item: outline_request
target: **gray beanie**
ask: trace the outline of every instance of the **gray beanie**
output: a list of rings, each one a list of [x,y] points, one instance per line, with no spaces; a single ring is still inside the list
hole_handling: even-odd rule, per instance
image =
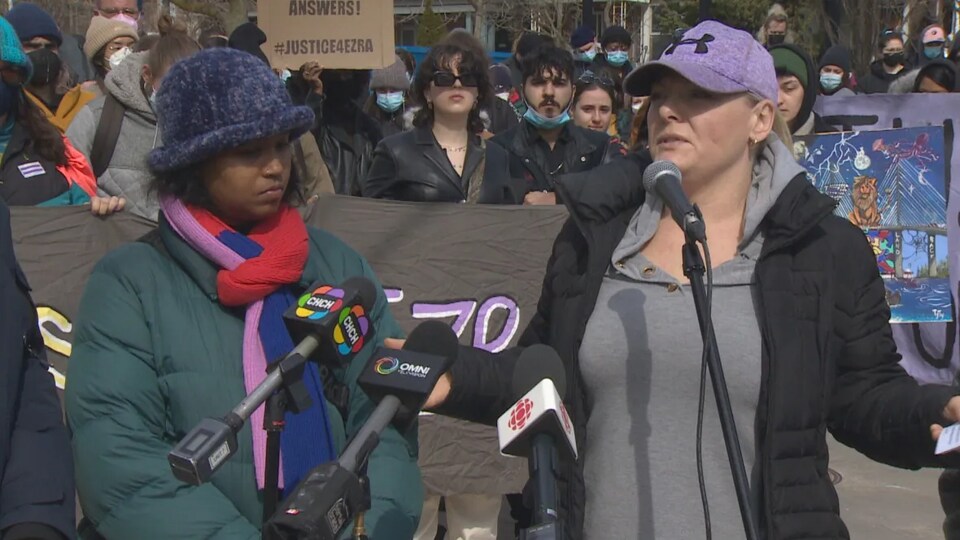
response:
[[[395,62],[389,66],[372,71],[370,86],[372,90],[387,88],[392,88],[405,91],[409,90],[410,82],[406,70],[406,66],[399,57],[395,57]]]

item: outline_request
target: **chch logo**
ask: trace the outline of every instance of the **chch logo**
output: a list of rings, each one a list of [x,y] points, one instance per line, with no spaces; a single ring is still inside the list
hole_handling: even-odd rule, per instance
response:
[[[532,413],[533,403],[530,399],[526,398],[516,404],[510,414],[508,425],[512,430],[517,431],[523,428],[530,417]]]
[[[393,357],[384,357],[379,359],[375,363],[375,369],[378,374],[383,375],[389,375],[397,371],[400,367],[400,363],[398,359]]]
[[[301,296],[298,301],[298,307],[295,312],[296,317],[312,320],[319,320],[326,316],[330,313],[339,310],[343,304],[344,291],[327,285],[318,288]]]
[[[339,313],[337,326],[334,328],[333,335],[334,341],[337,346],[337,351],[339,355],[344,356],[351,354],[355,354],[361,350],[364,345],[364,338],[367,334],[370,327],[369,321],[362,306],[354,306],[349,309],[344,309]]]

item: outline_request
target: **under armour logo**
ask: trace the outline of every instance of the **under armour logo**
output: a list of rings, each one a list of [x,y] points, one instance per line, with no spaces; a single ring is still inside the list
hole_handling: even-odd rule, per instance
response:
[[[698,39],[684,39],[675,41],[664,51],[663,55],[669,55],[674,53],[677,47],[684,45],[696,45],[695,54],[706,54],[708,51],[707,43],[714,41],[715,37],[710,34],[705,34]]]

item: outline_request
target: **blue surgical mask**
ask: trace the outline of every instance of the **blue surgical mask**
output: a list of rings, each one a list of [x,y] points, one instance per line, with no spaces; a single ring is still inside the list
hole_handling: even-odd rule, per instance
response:
[[[930,47],[924,47],[924,56],[928,59],[934,59],[943,56],[943,47],[939,46],[934,46]]]
[[[576,60],[584,62],[592,62],[595,58],[597,54],[596,48],[595,47],[585,51],[577,51],[576,56]]]
[[[522,118],[538,129],[549,130],[559,128],[571,120],[569,112],[569,107],[559,116],[552,118],[548,118],[540,114],[532,107],[528,107]]]
[[[607,53],[606,58],[608,63],[613,66],[618,67],[623,65],[627,62],[628,58],[628,53],[625,51],[613,51]]]
[[[828,91],[832,91],[836,89],[841,85],[842,81],[842,75],[837,74],[833,73],[824,73],[820,75],[820,83],[823,90]]]
[[[386,112],[392,113],[397,111],[403,106],[404,100],[404,96],[403,92],[389,92],[387,93],[377,93],[377,97],[376,101],[378,106],[379,107]]]

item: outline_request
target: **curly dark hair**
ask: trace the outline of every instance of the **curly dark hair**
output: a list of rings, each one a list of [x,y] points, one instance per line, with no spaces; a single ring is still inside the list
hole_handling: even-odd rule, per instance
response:
[[[545,72],[552,72],[562,75],[572,83],[574,79],[574,67],[573,58],[569,51],[553,45],[547,45],[540,47],[528,55],[524,56],[521,63],[521,69],[524,83],[532,77],[540,77]]]
[[[201,207],[213,211],[213,204],[205,185],[203,177],[205,162],[189,166],[183,169],[154,174],[149,191],[158,195],[171,195],[187,204]],[[284,195],[284,201],[292,205],[305,203],[303,182],[296,169],[291,163],[290,177]],[[291,139],[291,145],[297,143],[296,139]]]
[[[480,134],[484,129],[484,124],[480,114],[480,106],[490,101],[492,89],[486,64],[485,57],[479,57],[468,48],[448,43],[441,43],[431,48],[424,60],[420,62],[411,92],[413,98],[420,107],[414,117],[413,124],[418,127],[432,126],[434,119],[434,110],[427,104],[425,96],[437,71],[453,71],[452,67],[456,64],[459,74],[471,73],[476,76],[478,83],[477,105],[469,112],[468,131]]]
[[[61,132],[46,117],[39,107],[32,102],[25,94],[21,86],[16,90],[18,103],[16,111],[16,120],[27,133],[30,146],[33,152],[45,160],[52,162],[58,165],[66,165],[68,161],[66,154],[66,147]]]

